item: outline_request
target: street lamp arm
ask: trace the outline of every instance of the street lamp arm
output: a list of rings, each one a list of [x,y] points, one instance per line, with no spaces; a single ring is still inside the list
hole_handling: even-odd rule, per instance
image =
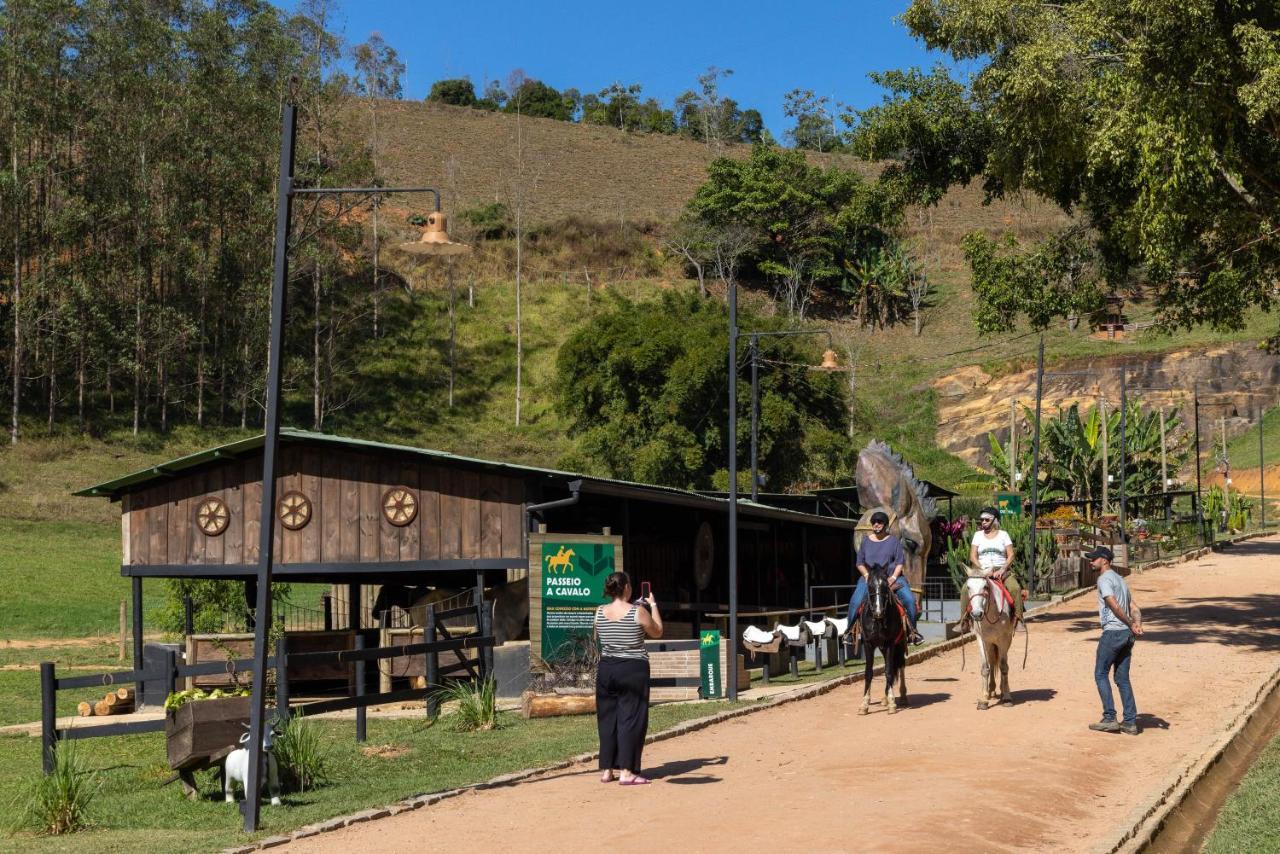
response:
[[[411,193],[431,193],[434,197],[435,211],[441,211],[441,195],[437,189],[429,187],[352,187],[333,188],[313,187],[311,188],[292,188],[291,195],[327,195],[356,194],[385,195]]]

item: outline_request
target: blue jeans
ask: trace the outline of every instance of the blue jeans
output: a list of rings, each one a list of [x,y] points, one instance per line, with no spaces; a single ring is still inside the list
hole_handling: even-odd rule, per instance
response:
[[[1103,631],[1098,643],[1094,674],[1103,709],[1103,720],[1112,721],[1117,720],[1109,678],[1109,672],[1114,668],[1114,681],[1120,693],[1123,712],[1123,723],[1136,724],[1136,705],[1129,677],[1129,673],[1134,637],[1128,629]]]
[[[910,628],[914,631],[917,621],[916,604],[907,580],[904,576],[899,576],[894,585],[894,592],[906,612]],[[867,596],[867,583],[865,578],[859,577],[850,601],[849,610],[849,619],[854,619],[857,611],[865,601]]]

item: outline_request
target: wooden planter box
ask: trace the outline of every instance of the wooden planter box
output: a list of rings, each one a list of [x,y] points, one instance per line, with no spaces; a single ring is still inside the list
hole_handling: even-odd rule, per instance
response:
[[[235,697],[222,699],[188,701],[177,710],[166,713],[165,729],[167,742],[167,755],[170,766],[178,770],[202,763],[210,757],[229,748],[237,746],[249,723],[250,697]]]

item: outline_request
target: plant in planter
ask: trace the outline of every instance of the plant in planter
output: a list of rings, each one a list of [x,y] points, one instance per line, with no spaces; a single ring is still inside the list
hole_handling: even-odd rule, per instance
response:
[[[591,713],[595,711],[595,679],[599,656],[599,650],[593,637],[589,635],[575,635],[558,649],[551,658],[538,660],[539,670],[532,675],[529,689],[522,694],[522,713],[524,717],[542,717],[569,714]]]

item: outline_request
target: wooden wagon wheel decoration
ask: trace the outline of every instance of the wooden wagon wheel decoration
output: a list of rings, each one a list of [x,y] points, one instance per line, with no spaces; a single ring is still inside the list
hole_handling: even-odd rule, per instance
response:
[[[200,501],[196,508],[195,519],[197,526],[205,536],[215,537],[223,533],[229,525],[230,513],[224,501],[214,496],[209,496]]]
[[[385,492],[382,499],[382,506],[384,518],[393,526],[402,527],[407,525],[415,519],[418,509],[417,500],[412,491],[404,487],[393,487]]]
[[[288,491],[278,501],[278,515],[282,526],[289,530],[298,530],[306,526],[312,518],[312,505],[309,499],[303,493],[296,491]]]

